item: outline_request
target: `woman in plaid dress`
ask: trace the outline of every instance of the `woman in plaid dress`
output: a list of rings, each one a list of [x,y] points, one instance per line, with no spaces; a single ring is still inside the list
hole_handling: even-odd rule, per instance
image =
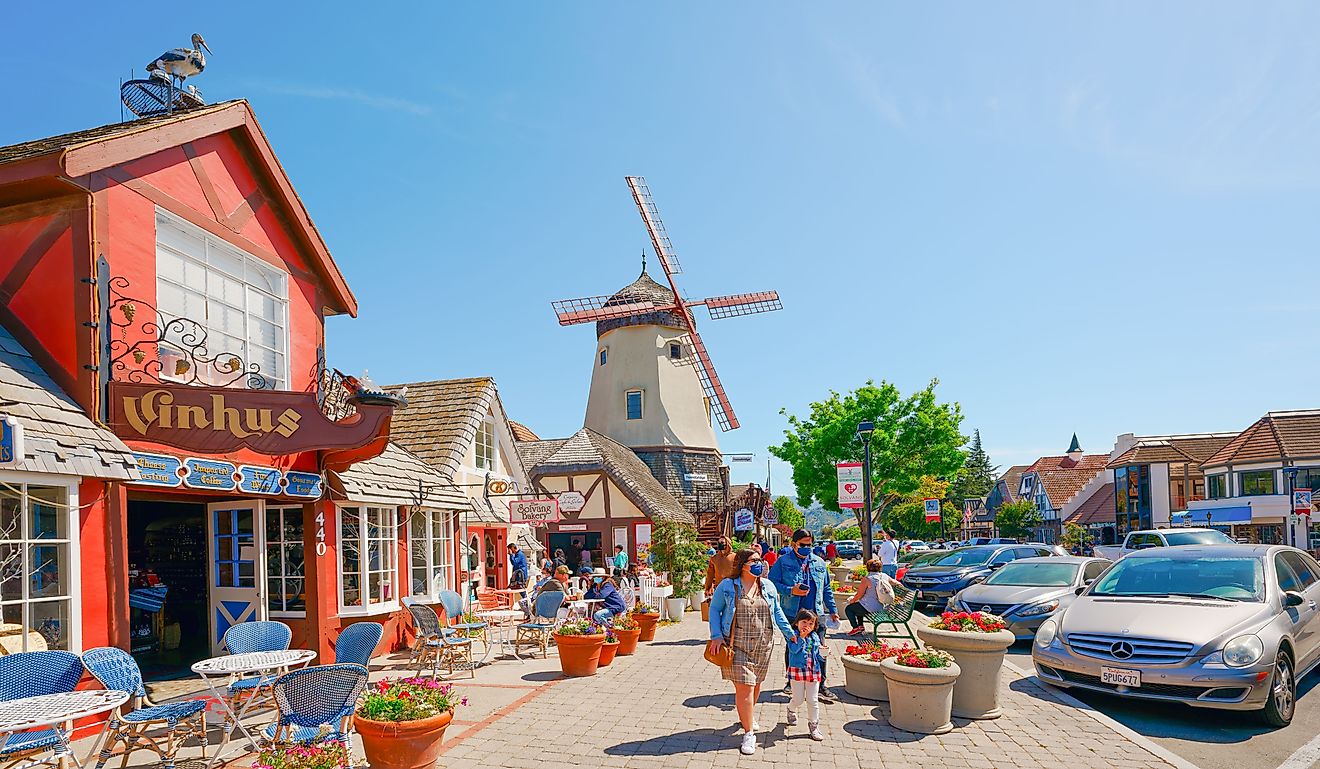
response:
[[[740,751],[748,756],[755,752],[755,722],[753,712],[763,682],[768,675],[776,626],[787,639],[794,634],[780,605],[773,583],[764,578],[766,566],[758,550],[748,549],[737,552],[734,564],[734,576],[722,581],[712,595],[709,619],[712,651],[717,651],[726,643],[731,643],[734,649],[732,664],[721,668],[724,679],[734,684],[736,709],[744,732]]]

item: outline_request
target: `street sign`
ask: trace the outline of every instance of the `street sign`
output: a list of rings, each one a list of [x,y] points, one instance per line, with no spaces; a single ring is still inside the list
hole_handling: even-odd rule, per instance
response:
[[[563,491],[557,497],[560,510],[564,512],[575,513],[580,511],[584,508],[586,501],[585,495],[578,491]]]
[[[773,525],[778,523],[777,516],[777,511],[772,504],[767,503],[763,508],[762,517],[763,523],[767,525]]]
[[[861,463],[853,463],[837,463],[836,468],[838,487],[839,508],[862,508],[864,504],[863,475],[863,467]]]
[[[516,499],[509,502],[510,523],[522,523],[536,525],[560,521],[560,516],[558,503],[557,499]]]
[[[925,520],[928,522],[936,522],[941,519],[940,502],[939,498],[924,498]]]
[[[709,479],[708,478],[707,474],[701,473],[684,473],[682,478],[686,481],[705,482]]]
[[[742,508],[734,513],[734,531],[748,531],[754,528],[754,514],[749,508]]]
[[[1292,506],[1294,514],[1310,516],[1312,512],[1312,490],[1308,488],[1300,488],[1293,491],[1293,501]]]

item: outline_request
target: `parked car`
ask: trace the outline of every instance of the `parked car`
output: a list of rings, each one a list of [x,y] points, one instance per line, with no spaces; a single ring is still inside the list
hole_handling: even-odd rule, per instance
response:
[[[861,543],[853,540],[842,540],[835,543],[839,557],[846,559],[856,559],[861,557],[862,552]]]
[[[969,586],[958,593],[949,601],[948,608],[954,611],[983,611],[1002,617],[1019,640],[1030,639],[1045,620],[1060,613],[1077,598],[1077,589],[1093,582],[1112,562],[1105,559],[1064,556],[1046,556],[1020,559],[1007,564],[980,583]]]
[[[895,579],[902,580],[907,571],[911,568],[927,565],[948,554],[947,551],[933,551],[922,553],[916,553],[906,554],[912,557],[905,562],[902,557],[900,557],[897,570],[895,575]]]
[[[922,552],[929,551],[931,548],[929,544],[924,541],[918,540],[910,540],[902,543],[902,549],[909,552]]]
[[[1303,551],[1283,545],[1229,545],[1156,547],[1129,553],[1110,567],[1061,614],[1041,624],[1033,646],[1033,659],[1039,679],[1055,686],[1083,688],[1127,697],[1179,702],[1198,707],[1257,711],[1266,723],[1279,728],[1293,720],[1298,680],[1320,663],[1320,564]]]
[[[1006,538],[998,537],[994,538],[984,537],[975,537],[966,543],[967,546],[978,546],[1002,544],[1018,544],[1018,540],[1014,538]]]
[[[926,565],[910,568],[901,580],[904,585],[917,591],[916,603],[920,606],[941,609],[953,595],[969,586],[980,582],[1002,566],[1020,558],[1053,555],[1048,549],[1019,545],[990,545],[960,549],[950,552],[937,552],[940,556]]]
[[[1154,529],[1129,532],[1121,545],[1097,545],[1093,548],[1096,556],[1116,560],[1132,552],[1152,548],[1172,546],[1232,544],[1234,540],[1218,530],[1205,528],[1179,528],[1177,529]]]
[[[1064,556],[1069,556],[1074,555],[1061,545],[1053,545],[1041,542],[1028,542],[1027,545],[1050,549],[1055,555]]]

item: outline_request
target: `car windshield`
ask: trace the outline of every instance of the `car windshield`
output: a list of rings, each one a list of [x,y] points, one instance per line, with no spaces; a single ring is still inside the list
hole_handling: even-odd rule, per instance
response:
[[[1090,596],[1193,597],[1238,601],[1260,602],[1264,600],[1264,572],[1260,558],[1236,556],[1185,558],[1155,557],[1143,558],[1130,556],[1116,562],[1092,587]]]
[[[1211,530],[1209,531],[1185,532],[1165,532],[1165,538],[1169,546],[1231,544],[1235,541],[1219,531]]]
[[[985,565],[998,552],[1000,548],[988,547],[973,547],[942,554],[930,564],[937,566],[964,566]]]
[[[1079,566],[1073,563],[1016,562],[1006,565],[986,580],[983,584],[992,585],[1023,586],[1068,586],[1073,584]]]

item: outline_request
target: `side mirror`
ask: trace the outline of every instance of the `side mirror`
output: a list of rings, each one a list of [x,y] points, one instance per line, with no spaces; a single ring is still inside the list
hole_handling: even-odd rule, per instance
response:
[[[989,569],[993,571],[1003,567],[1006,563],[990,563],[988,566]]]
[[[1076,596],[1081,596],[1085,591],[1087,586],[1086,585],[1080,586],[1076,588],[1074,592]],[[1089,585],[1092,580],[1088,580],[1087,585]]]
[[[1283,605],[1285,608],[1301,606],[1306,600],[1302,594],[1294,591],[1288,591],[1284,593],[1283,600]]]

